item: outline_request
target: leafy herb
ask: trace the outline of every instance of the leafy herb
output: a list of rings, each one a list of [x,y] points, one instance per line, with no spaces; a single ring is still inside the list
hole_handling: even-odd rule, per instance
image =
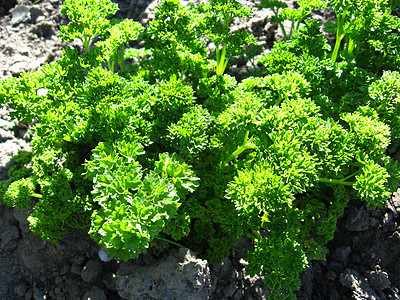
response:
[[[260,57],[261,70],[244,75],[242,82],[226,73],[231,56],[244,55],[255,39],[243,29],[232,30],[231,24],[235,18],[245,18],[251,16],[251,10],[232,0],[213,0],[207,3],[182,5],[176,0],[165,0],[156,8],[156,18],[145,27],[133,21],[109,19],[118,7],[109,0],[66,0],[61,11],[72,21],[59,31],[64,41],[81,40],[86,51],[66,47],[59,61],[47,65],[36,71],[0,82],[0,103],[11,103],[14,118],[33,124],[32,153],[21,152],[10,167],[9,179],[0,183],[0,200],[11,206],[33,209],[28,219],[31,230],[47,241],[58,242],[72,228],[82,228],[113,257],[128,260],[154,248],[158,251],[168,246],[186,246],[214,263],[227,256],[233,244],[244,236],[252,238],[254,246],[246,256],[248,273],[261,275],[276,299],[291,298],[299,287],[299,276],[311,259],[323,259],[327,251],[325,245],[333,236],[338,222],[350,198],[361,199],[367,207],[381,207],[399,185],[400,164],[386,154],[396,152],[399,144],[399,88],[400,82],[398,52],[398,18],[392,14],[394,3],[386,1],[299,1],[299,9],[287,10],[283,1],[264,1],[261,6],[274,8],[276,22],[292,20],[292,30],[272,50]],[[320,23],[309,19],[311,10],[327,3],[337,15],[337,38],[333,50],[324,36]],[[143,41],[146,49],[128,48],[136,41]],[[120,72],[116,72],[115,63],[119,64]]]

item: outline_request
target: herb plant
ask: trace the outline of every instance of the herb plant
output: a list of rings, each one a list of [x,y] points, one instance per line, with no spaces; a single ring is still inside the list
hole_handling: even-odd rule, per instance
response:
[[[356,9],[354,1],[332,1],[328,3],[337,14],[337,39],[333,48],[323,35],[320,23],[307,19],[312,9],[323,5],[321,1],[300,1],[298,10],[284,11],[282,1],[264,1],[263,6],[274,7],[278,22],[288,18],[293,21],[293,30],[258,60],[261,70],[243,75],[242,82],[228,74],[230,57],[244,54],[255,40],[246,30],[232,31],[231,21],[251,16],[251,11],[234,0],[214,0],[201,4],[182,5],[176,0],[164,0],[157,8],[154,19],[145,27],[134,21],[109,19],[118,8],[109,0],[65,0],[62,10],[72,22],[60,29],[60,37],[67,43],[79,38],[85,51],[67,46],[61,59],[36,71],[2,81],[0,85],[0,101],[12,104],[14,117],[33,125],[32,153],[21,152],[13,160],[8,179],[0,183],[0,200],[8,205],[30,210],[29,222],[32,231],[51,243],[60,241],[71,227],[85,230],[112,257],[126,260],[136,258],[154,247],[165,248],[165,243],[189,247],[214,263],[227,256],[235,243],[244,235],[253,240],[253,247],[246,256],[248,273],[261,275],[276,299],[293,297],[300,284],[299,275],[311,259],[322,259],[326,253],[325,244],[333,238],[337,221],[351,198],[359,198],[368,207],[381,207],[399,185],[400,165],[387,154],[397,150],[399,143],[399,62],[395,56],[398,18],[392,15],[393,5],[383,0],[377,2],[361,1],[364,9],[379,13],[375,20]],[[360,29],[361,23],[379,25],[367,41],[363,38],[372,27]],[[144,41],[145,51],[129,47],[138,41]],[[383,33],[390,33],[385,39],[391,43],[383,43]]]

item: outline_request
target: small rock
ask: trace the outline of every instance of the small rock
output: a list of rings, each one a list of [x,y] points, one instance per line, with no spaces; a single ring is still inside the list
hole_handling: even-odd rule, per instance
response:
[[[79,275],[82,273],[82,268],[79,264],[73,263],[71,267],[71,273],[73,273]]]
[[[42,300],[46,299],[44,293],[39,289],[35,287],[33,289],[33,296],[34,300]]]
[[[336,278],[337,277],[334,271],[328,271],[325,275],[326,278],[331,281],[334,281]]]
[[[369,280],[373,289],[376,290],[384,290],[390,287],[391,286],[391,282],[389,280],[388,274],[387,272],[378,270],[379,271],[371,271],[367,272],[367,277]]]
[[[394,232],[392,236],[390,237],[392,238],[396,238],[394,239],[400,240],[400,234],[397,230],[396,232]]]
[[[328,269],[333,271],[337,274],[339,274],[339,273],[343,272],[344,268],[343,264],[340,263],[335,261],[331,261],[328,266]]]
[[[317,262],[311,261],[308,266],[306,270],[300,275],[301,283],[301,287],[297,295],[298,299],[311,299],[313,294],[315,278],[321,276],[322,272],[320,265]]]
[[[13,139],[14,138],[14,134],[13,136],[12,132],[5,130],[1,128],[0,129],[0,141],[3,142],[7,140]]]
[[[332,259],[333,259],[338,262],[343,264],[347,264],[347,262],[349,255],[351,252],[351,248],[348,246],[344,247],[340,247],[336,249],[332,255]]]
[[[24,298],[26,299],[24,300],[31,300],[33,295],[33,290],[30,288],[26,293]]]
[[[27,288],[25,284],[20,284],[16,286],[15,285],[14,291],[15,295],[22,297],[26,294]]]
[[[209,299],[211,294],[212,281],[210,271],[208,267],[208,262],[197,258],[189,249],[181,248],[178,250],[172,250],[169,256],[163,260],[157,261],[153,265],[142,266],[127,264],[122,264],[116,275],[116,286],[118,293],[122,298],[129,299],[177,299],[194,300]]]
[[[228,258],[224,258],[222,261],[217,264],[216,263],[213,267],[213,271],[217,273],[219,277],[224,278],[229,277],[230,280],[232,273],[234,270],[231,260]]]
[[[85,261],[85,257],[82,255],[76,255],[73,260],[73,262],[79,265],[82,265]]]
[[[13,9],[11,11],[12,15],[11,24],[14,26],[25,21],[26,20],[30,19],[30,17],[29,6],[23,5],[18,5]]]
[[[70,272],[71,271],[71,267],[70,269],[69,265],[64,265],[64,266],[61,270],[60,274],[63,275],[64,275]]]
[[[59,276],[55,278],[55,284],[58,285],[62,283],[62,281],[63,281],[61,276]]]
[[[330,293],[329,300],[340,300],[344,299],[342,297],[336,289],[334,289],[330,291]]]
[[[90,260],[89,260],[82,270],[81,274],[82,280],[88,283],[94,283],[97,279],[102,271],[102,267],[101,263],[97,260],[92,260],[94,259]]]
[[[101,261],[105,262],[109,262],[113,259],[107,255],[107,250],[103,248],[100,248],[98,252],[98,255]]]
[[[83,300],[107,300],[107,298],[103,290],[95,286],[92,289],[85,293],[85,294],[82,299]]]
[[[34,22],[38,22],[38,17],[44,17],[44,13],[39,7],[33,6],[31,8],[30,6],[29,12],[33,23]]]
[[[29,209],[24,209],[22,210],[17,207],[13,209],[13,214],[15,219],[19,222],[19,226],[22,231],[22,232],[27,233],[30,231],[29,227],[29,223],[27,219],[31,212]]]
[[[250,22],[251,22],[251,27],[254,28],[260,27],[265,25],[265,19],[261,18],[254,17],[256,18],[252,18]]]
[[[393,216],[392,212],[387,212],[389,213],[385,213],[383,221],[385,224],[391,222],[393,218]]]
[[[224,287],[224,296],[228,298],[232,297],[234,294],[236,290],[236,284],[234,281],[232,282],[228,285]]]
[[[27,64],[28,66],[28,62],[26,61],[16,61],[11,67],[10,65],[9,71],[13,76],[18,77],[19,75],[28,71]]]
[[[369,215],[365,208],[360,208],[360,209],[353,207],[351,207],[348,211],[348,213],[343,223],[346,229],[350,231],[362,232],[368,229],[370,225],[369,220]]]
[[[6,251],[10,251],[14,249],[18,246],[18,244],[20,237],[20,232],[17,226],[13,225],[12,226],[6,227],[6,229],[2,232],[1,237],[1,242],[0,247]]]
[[[44,37],[47,38],[55,34],[54,25],[53,23],[44,21],[40,23],[39,23],[31,29],[31,32],[35,34],[40,37]]]
[[[346,269],[344,273],[340,274],[339,279],[340,284],[347,288],[351,289],[352,293],[352,299],[373,299],[377,300],[379,298],[375,291],[369,286],[367,279],[360,275],[357,271],[350,269]]]

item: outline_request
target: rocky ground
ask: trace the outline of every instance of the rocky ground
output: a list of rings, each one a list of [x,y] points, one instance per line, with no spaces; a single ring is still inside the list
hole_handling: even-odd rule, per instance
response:
[[[0,204],[0,299],[140,299],[264,299],[269,293],[260,278],[248,276],[244,271],[245,263],[242,259],[251,243],[244,238],[236,247],[242,251],[232,253],[230,257],[213,266],[198,258],[188,249],[174,249],[157,257],[151,254],[141,256],[137,261],[121,262],[116,261],[102,262],[98,255],[99,247],[83,232],[77,230],[70,233],[65,240],[56,245],[45,243],[30,232],[26,221],[27,211],[12,209]],[[400,299],[400,225],[400,195],[395,194],[384,208],[377,210],[368,210],[358,201],[351,202],[339,224],[335,237],[329,244],[329,252],[325,260],[311,262],[309,269],[302,274],[302,287],[297,295],[299,299]],[[27,0],[0,0],[0,79],[33,70],[60,57],[63,44],[57,36],[59,26],[67,21],[59,14],[61,0],[42,0],[35,4]],[[10,118],[8,106],[0,109],[0,180],[6,179],[10,158],[21,149],[29,150],[30,133],[26,126]],[[244,25],[251,29],[266,50],[280,34],[268,21],[271,11],[256,11],[255,16]],[[144,0],[118,0],[120,8],[119,17],[129,17],[145,23],[151,16],[156,2]],[[314,15],[322,20],[331,17],[326,13]],[[247,1],[248,5],[255,7],[255,2]],[[246,64],[238,67],[246,69]],[[292,6],[294,1],[287,1]]]

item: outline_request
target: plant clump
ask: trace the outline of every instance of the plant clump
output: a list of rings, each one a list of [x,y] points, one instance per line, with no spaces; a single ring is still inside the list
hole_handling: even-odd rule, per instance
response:
[[[20,152],[15,158],[7,180],[0,183],[0,200],[10,206],[32,209],[28,219],[31,230],[49,242],[59,242],[72,227],[84,230],[112,257],[126,260],[133,259],[153,248],[162,250],[168,245],[189,247],[212,263],[227,257],[234,244],[243,236],[252,238],[253,246],[246,256],[248,274],[263,276],[275,299],[292,299],[300,284],[299,275],[312,259],[322,259],[326,253],[326,243],[333,238],[337,222],[351,198],[359,198],[368,207],[381,207],[399,186],[400,164],[388,155],[398,150],[400,137],[399,56],[400,21],[392,12],[397,8],[393,1],[299,1],[299,9],[288,10],[282,1],[263,1],[261,5],[275,10],[274,22],[292,21],[292,30],[269,51],[258,57],[258,71],[246,73],[241,81],[228,74],[230,58],[244,53],[257,40],[245,30],[232,31],[232,19],[251,17],[251,10],[234,0],[212,0],[199,4],[181,5],[178,0],[164,0],[157,7],[154,19],[145,27],[131,20],[110,19],[118,7],[109,0],[66,0],[61,10],[72,22],[60,28],[60,37],[67,42],[79,39],[84,50],[66,47],[60,60],[17,78],[9,78],[0,82],[0,103],[12,105],[14,118],[33,125],[32,153]],[[338,20],[329,27],[337,32],[333,48],[323,36],[320,24],[308,17],[313,8],[333,8]],[[214,44],[213,52],[206,47],[207,42]],[[144,49],[134,48],[142,40]]]

